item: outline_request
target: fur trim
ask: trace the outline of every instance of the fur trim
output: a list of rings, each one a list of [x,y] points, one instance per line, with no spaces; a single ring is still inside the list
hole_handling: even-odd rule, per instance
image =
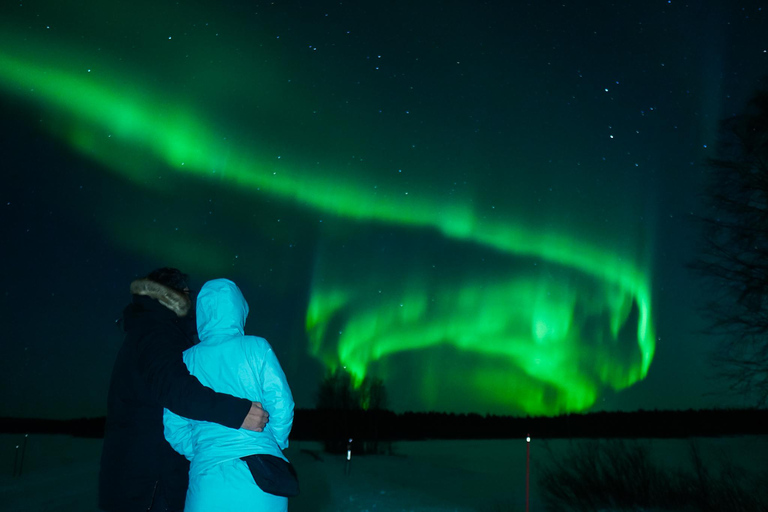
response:
[[[192,305],[189,297],[184,293],[173,289],[169,287],[146,278],[142,278],[132,282],[130,288],[131,293],[137,295],[149,296],[151,298],[157,300],[163,305],[175,313],[180,317],[186,316],[190,310]]]

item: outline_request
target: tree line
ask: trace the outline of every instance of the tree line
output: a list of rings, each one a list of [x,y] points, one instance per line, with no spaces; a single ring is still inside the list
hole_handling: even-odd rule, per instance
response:
[[[397,413],[387,410],[296,409],[291,439],[323,441],[329,451],[345,450],[351,437],[355,445],[404,440],[457,439],[523,439],[529,435],[536,438],[678,438],[768,434],[768,410],[758,408],[744,409],[664,410],[624,412],[598,412],[582,414],[570,414],[553,417],[506,416],[436,412],[411,412]],[[76,436],[97,438],[103,436],[105,417],[60,420],[23,418],[0,418],[0,432],[12,433],[67,434]]]

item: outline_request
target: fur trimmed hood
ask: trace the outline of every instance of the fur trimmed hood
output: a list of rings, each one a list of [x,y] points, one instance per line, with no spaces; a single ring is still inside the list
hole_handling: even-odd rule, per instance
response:
[[[136,280],[131,283],[130,290],[132,294],[137,295],[147,296],[158,301],[164,306],[174,312],[177,316],[182,317],[186,316],[189,312],[192,306],[191,299],[184,293],[173,289],[169,287],[146,278],[142,278]]]

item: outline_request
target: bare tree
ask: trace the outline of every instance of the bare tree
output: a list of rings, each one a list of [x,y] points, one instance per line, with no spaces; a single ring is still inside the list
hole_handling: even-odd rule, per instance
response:
[[[317,396],[317,410],[333,411],[333,415],[329,418],[329,425],[324,441],[326,452],[339,453],[348,448],[351,438],[355,438],[357,449],[365,453],[379,453],[379,427],[387,400],[383,379],[366,375],[362,381],[356,385],[353,376],[345,369],[340,367],[331,371],[327,371],[320,384]],[[391,443],[385,444],[391,451]]]
[[[755,94],[742,113],[722,122],[717,157],[708,161],[711,180],[707,195],[707,208],[704,218],[704,246],[693,268],[711,284],[711,293],[704,299],[704,309],[710,321],[710,331],[722,339],[714,356],[715,367],[731,391],[743,394],[760,407],[768,404],[768,89]]]
[[[357,410],[381,410],[386,407],[387,395],[383,380],[379,378],[366,375],[360,385],[354,386],[352,375],[343,368],[337,368],[332,371],[327,371],[320,385],[317,396],[317,409]]]
[[[387,404],[387,395],[383,380],[377,377],[366,376],[361,385],[361,405],[364,410],[376,411],[385,409]]]
[[[317,404],[317,409],[356,410],[361,410],[361,394],[359,389],[355,389],[353,383],[352,374],[341,368],[337,368],[331,371],[327,371],[320,385],[318,393]]]

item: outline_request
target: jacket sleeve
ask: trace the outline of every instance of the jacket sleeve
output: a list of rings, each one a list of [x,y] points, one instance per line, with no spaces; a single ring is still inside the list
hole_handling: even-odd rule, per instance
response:
[[[270,414],[266,428],[271,431],[281,450],[288,448],[288,439],[292,426],[294,414],[294,403],[291,391],[284,373],[273,350],[268,345],[268,349],[262,360],[263,406]]]
[[[176,451],[191,461],[195,454],[194,428],[193,421],[175,414],[166,408],[164,411],[163,421],[164,425],[164,434],[166,439],[173,448]]]
[[[198,379],[190,374],[182,359],[182,353],[187,347],[186,338],[180,330],[168,328],[151,332],[141,337],[138,342],[138,362],[139,372],[146,383],[153,398],[164,407],[181,416],[188,418],[216,423],[232,428],[239,429],[252,406],[249,400],[215,392],[211,389],[202,385]]]

